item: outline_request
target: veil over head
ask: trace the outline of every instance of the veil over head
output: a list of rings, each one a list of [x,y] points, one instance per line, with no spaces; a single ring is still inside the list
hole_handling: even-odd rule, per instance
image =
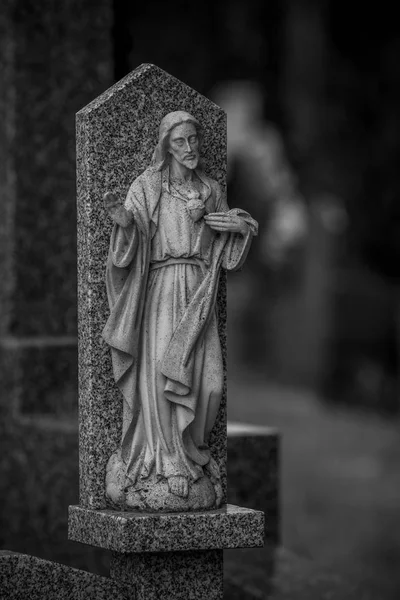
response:
[[[162,170],[164,167],[168,158],[167,151],[167,144],[169,135],[174,128],[179,125],[185,123],[192,123],[195,127],[199,138],[200,148],[203,138],[203,129],[198,120],[189,113],[185,111],[174,111],[165,115],[161,121],[159,128],[159,139],[153,153],[151,164],[156,170]],[[201,163],[199,163],[199,167],[201,168]]]

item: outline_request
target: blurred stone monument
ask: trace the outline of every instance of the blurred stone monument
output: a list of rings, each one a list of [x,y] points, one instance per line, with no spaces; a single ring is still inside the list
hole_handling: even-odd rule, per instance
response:
[[[77,391],[75,149],[75,112],[113,83],[114,63],[112,33],[113,12],[111,0],[100,0],[94,4],[83,0],[60,3],[45,0],[40,3],[29,0],[5,0],[0,7],[0,271],[0,441],[2,457],[0,465],[0,547],[25,551],[62,562],[65,556],[72,556],[73,565],[94,570],[100,563],[98,549],[91,553],[66,540],[67,523],[65,505],[77,502]]]
[[[226,505],[226,385],[226,352],[225,333],[226,319],[225,278],[218,283],[221,264],[229,269],[241,266],[257,224],[240,210],[228,211],[224,198],[226,161],[226,120],[224,112],[210,101],[153,65],[142,65],[77,113],[78,261],[80,452],[80,505],[69,507],[69,539],[113,551],[111,577],[135,585],[137,598],[176,598],[221,599],[223,592],[223,549],[262,546],[264,533],[264,518],[260,511]],[[122,343],[127,330],[135,332],[135,322],[127,329],[130,307],[141,303],[119,302],[128,276],[124,260],[118,265],[122,270],[108,287],[110,308],[107,301],[105,273],[112,223],[102,202],[105,192],[111,191],[115,198],[127,198],[125,209],[109,200],[109,212],[120,212],[115,221],[126,218],[132,193],[138,199],[139,208],[133,209],[136,223],[149,214],[150,231],[143,224],[140,240],[152,240],[158,207],[148,197],[159,197],[158,178],[136,179],[148,166],[157,143],[159,125],[166,116],[176,115],[179,110],[200,124],[205,136],[201,151],[206,175],[201,175],[194,214],[179,218],[182,227],[186,218],[194,221],[190,228],[202,227],[215,232],[204,288],[197,287],[189,305],[194,311],[179,330],[170,362],[163,364],[168,380],[167,396],[191,411],[190,397],[183,390],[192,386],[187,371],[191,354],[181,356],[181,350],[192,338],[195,351],[203,344],[206,350],[211,347],[215,364],[221,359],[221,397],[214,398],[215,415],[203,417],[213,426],[208,439],[206,426],[203,440],[197,440],[195,431],[178,427],[187,418],[188,410],[175,415],[178,431],[173,440],[181,455],[194,457],[188,469],[207,464],[210,448],[218,481],[214,500],[206,506],[170,506],[141,506],[128,501],[127,487],[121,486],[116,496],[106,482],[106,474],[110,469],[110,458],[123,451],[126,432],[132,424],[141,424],[136,407],[130,407],[130,425],[125,422],[127,397],[126,388],[139,381],[151,383],[151,377],[140,376],[118,390],[115,382],[126,381],[126,360],[132,351]],[[126,318],[121,325],[122,337],[111,343],[105,326],[117,302]],[[215,343],[208,342],[206,336],[215,317],[215,306],[219,315],[214,328],[223,352],[219,360]],[[155,268],[145,260],[135,266],[139,285],[146,285],[146,270]],[[158,478],[168,479],[162,450],[158,450],[156,465]],[[173,482],[169,489],[178,498],[190,498],[190,490]],[[199,223],[199,198],[203,201],[204,222]],[[177,194],[186,183],[170,179],[171,186],[177,184]],[[117,246],[116,253],[129,253],[129,246]],[[146,254],[146,244],[139,244],[140,252]],[[175,376],[175,357],[181,367]],[[179,431],[185,443],[179,448]],[[194,151],[189,149],[188,161],[192,160]],[[114,225],[113,240],[119,234]],[[109,345],[114,351],[112,365]],[[201,185],[209,192],[202,196]],[[205,321],[209,329],[200,329]]]
[[[40,5],[29,0],[6,0],[0,7],[0,197],[2,209],[0,224],[0,265],[2,276],[0,295],[0,369],[1,380],[0,407],[15,417],[45,416],[58,421],[60,416],[74,416],[76,393],[76,236],[75,215],[71,207],[75,194],[74,169],[74,113],[84,104],[112,82],[112,43],[109,31],[112,20],[111,2],[102,0],[93,7],[78,0],[61,4],[45,2]]]

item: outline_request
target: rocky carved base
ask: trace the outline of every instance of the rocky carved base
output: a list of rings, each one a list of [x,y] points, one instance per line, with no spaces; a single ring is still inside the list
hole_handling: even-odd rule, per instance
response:
[[[153,472],[146,478],[141,478],[133,485],[129,485],[125,476],[125,467],[119,451],[112,455],[107,465],[106,478],[106,499],[111,508],[145,511],[182,512],[189,511],[200,511],[220,508],[222,500],[222,488],[218,466],[212,458],[204,470],[204,476],[194,481],[188,480],[184,477],[160,478]]]

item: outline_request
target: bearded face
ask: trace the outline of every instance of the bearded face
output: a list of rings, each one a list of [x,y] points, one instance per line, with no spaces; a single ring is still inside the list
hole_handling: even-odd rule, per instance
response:
[[[199,161],[199,141],[196,127],[191,123],[182,123],[174,128],[170,134],[168,151],[177,162],[192,170],[197,168]]]

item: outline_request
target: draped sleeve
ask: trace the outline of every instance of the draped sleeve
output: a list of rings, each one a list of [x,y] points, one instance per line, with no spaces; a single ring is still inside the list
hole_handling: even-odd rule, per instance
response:
[[[243,235],[239,233],[230,233],[228,241],[225,247],[222,265],[227,271],[235,271],[241,269],[246,259],[253,237],[257,235],[258,231],[258,224],[246,211],[239,209],[229,209],[226,197],[226,193],[222,191],[221,186],[216,182],[214,182],[214,191],[216,198],[216,212],[225,212],[240,217],[246,222],[247,228],[247,232]]]
[[[157,207],[161,189],[160,182],[160,174],[147,170],[134,181],[129,190],[125,202],[125,208],[133,213],[134,222],[125,229],[115,223],[111,237],[106,272],[106,285],[110,314],[102,333],[103,338],[111,349],[114,378],[128,403],[132,403],[132,396],[135,383],[135,373],[132,369],[137,360],[142,317],[147,285],[151,235],[157,223]]]

